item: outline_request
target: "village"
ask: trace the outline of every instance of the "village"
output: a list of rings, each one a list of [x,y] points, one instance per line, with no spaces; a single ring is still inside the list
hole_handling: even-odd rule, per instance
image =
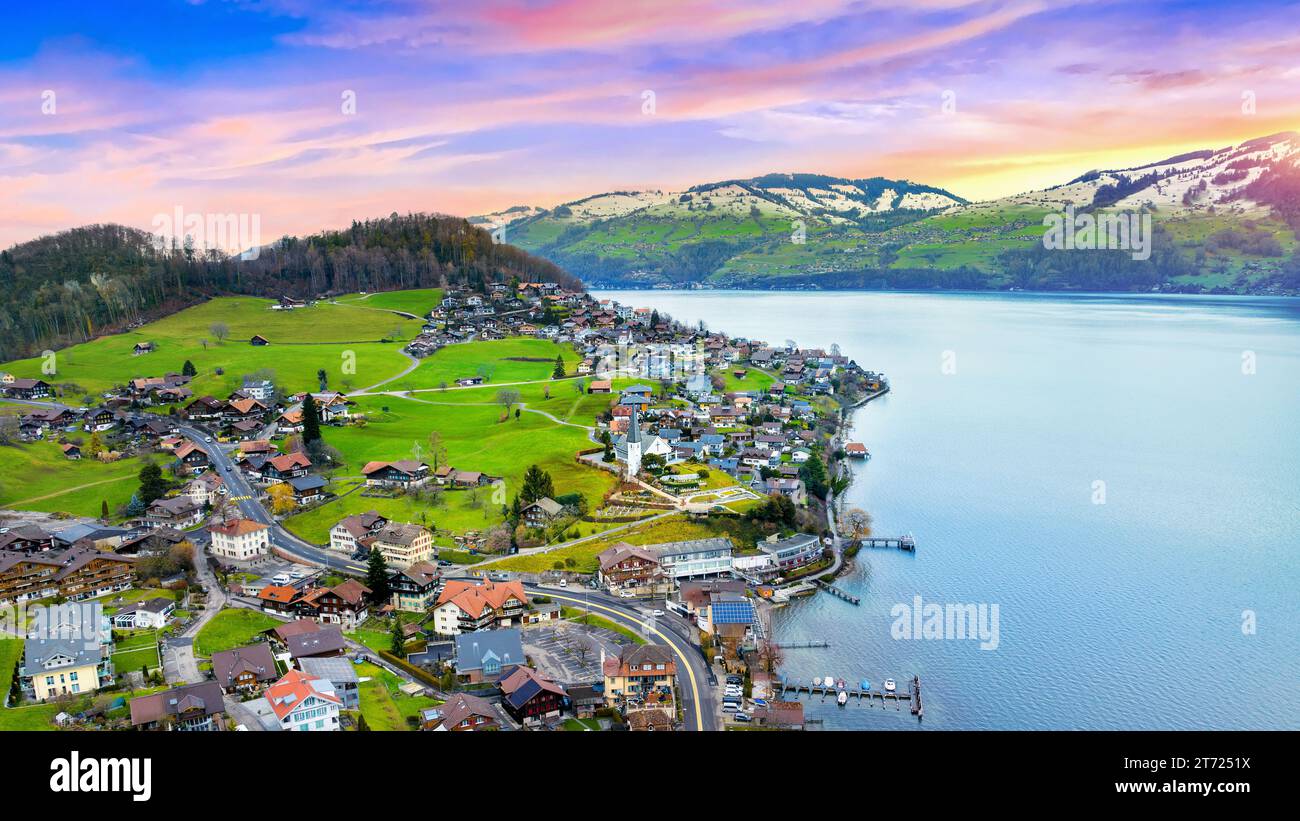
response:
[[[839,352],[743,339],[549,283],[511,282],[417,292],[395,313],[421,324],[402,347],[410,368],[368,387],[334,391],[326,368],[313,375],[318,390],[285,391],[271,355],[288,341],[257,332],[224,344],[265,350],[268,367],[250,370],[223,396],[193,389],[207,374],[187,358],[179,370],[151,370],[158,349],[146,325],[135,329],[124,376],[87,405],[65,401],[79,392],[53,378],[0,373],[2,449],[33,449],[63,462],[142,466],[113,480],[132,492],[121,504],[89,513],[8,510],[0,524],[0,607],[69,607],[79,616],[50,635],[30,634],[22,617],[4,625],[13,641],[0,641],[0,671],[13,678],[0,726],[220,730],[803,729],[802,703],[786,699],[767,616],[790,597],[814,594],[848,564],[871,527],[868,515],[835,502],[849,482],[842,460],[869,458],[865,444],[846,440],[843,411],[888,392],[888,381]],[[369,295],[321,295],[311,301],[283,297],[264,306],[281,317],[362,305]],[[477,444],[486,428],[500,445],[488,454]]]

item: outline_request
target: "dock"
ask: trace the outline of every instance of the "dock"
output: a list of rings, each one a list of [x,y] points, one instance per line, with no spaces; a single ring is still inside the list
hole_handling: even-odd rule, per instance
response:
[[[883,548],[896,548],[913,553],[916,549],[916,539],[910,534],[899,537],[867,537],[856,540],[862,547]]]
[[[854,605],[860,605],[860,601],[859,597],[854,596],[826,582],[817,579],[813,581],[823,590]]]
[[[901,713],[902,703],[909,703],[909,713],[917,717],[918,721],[924,720],[919,676],[913,676],[908,688],[908,692],[897,692],[889,693],[882,690],[864,690],[846,687],[843,691],[848,697],[846,704],[857,703],[872,706],[879,704],[883,709],[893,705]],[[820,696],[822,701],[830,700],[835,701],[841,691],[833,686],[797,684],[780,681],[774,685],[782,699],[791,696],[796,699],[805,694],[810,698]]]
[[[794,642],[776,643],[775,646],[782,649],[830,648],[830,642],[823,640],[814,640],[812,641]]]

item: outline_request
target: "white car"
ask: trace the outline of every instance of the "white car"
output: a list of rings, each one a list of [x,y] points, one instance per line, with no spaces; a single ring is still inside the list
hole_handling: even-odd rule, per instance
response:
[[[559,581],[559,587],[563,588],[567,588],[567,580],[563,579]]]
[[[209,437],[205,437],[205,442],[210,443],[213,441],[212,437],[208,436]]]
[[[651,615],[656,618],[661,617],[665,615],[664,610],[656,609],[652,611]]]

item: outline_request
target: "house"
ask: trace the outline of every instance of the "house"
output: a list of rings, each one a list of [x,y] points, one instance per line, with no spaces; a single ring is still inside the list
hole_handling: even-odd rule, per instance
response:
[[[404,460],[395,462],[376,461],[367,463],[361,471],[369,487],[394,487],[403,489],[420,486],[429,480],[430,469],[427,464],[413,460]]]
[[[49,550],[32,554],[7,550],[0,551],[0,604],[18,604],[32,600],[59,596],[72,601],[101,596],[127,589],[132,585],[135,557],[102,552],[85,540],[63,550]]]
[[[270,344],[269,340],[260,335],[255,335],[250,338],[250,344],[254,346],[265,346]]]
[[[143,524],[147,527],[154,528],[168,526],[181,531],[197,525],[203,520],[203,508],[195,504],[189,496],[182,495],[174,497],[156,500],[147,508]]]
[[[275,680],[279,674],[269,644],[263,643],[212,653],[211,662],[214,680],[225,693],[254,691]]]
[[[475,487],[490,484],[493,478],[486,474],[476,471],[455,471],[452,476],[452,485],[459,487]]]
[[[494,731],[500,728],[497,715],[490,702],[479,697],[462,693],[455,693],[443,705],[426,709],[420,712],[421,729],[431,731],[471,732],[478,731]]]
[[[522,618],[528,607],[528,599],[520,581],[500,583],[489,581],[478,582],[451,580],[444,584],[434,607],[434,631],[437,635],[453,636],[499,626],[508,626]]]
[[[202,472],[210,467],[210,458],[205,450],[192,442],[186,442],[175,449],[174,454],[179,461],[189,472],[197,474]]]
[[[177,608],[175,600],[161,597],[154,597],[124,607],[112,616],[113,627],[120,629],[161,629],[166,625]]]
[[[592,718],[598,710],[606,706],[603,691],[603,684],[593,683],[566,687],[570,706],[577,718]]]
[[[276,420],[276,431],[278,434],[285,435],[302,432],[304,426],[303,419],[303,415],[301,410],[284,411]]]
[[[869,455],[866,447],[863,443],[857,442],[849,442],[844,445],[844,449],[846,456],[853,458],[865,458]]]
[[[303,632],[288,636],[285,643],[291,658],[297,661],[304,658],[341,656],[347,652],[347,645],[341,628],[336,624],[325,624],[318,630],[311,632]]]
[[[261,477],[263,482],[280,482],[307,475],[308,470],[312,467],[312,462],[304,453],[295,452],[278,455],[267,460],[261,470]]]
[[[567,693],[562,687],[549,678],[529,667],[520,666],[496,683],[501,696],[501,704],[512,718],[524,725],[540,724],[547,719],[558,717],[568,701]]]
[[[323,624],[338,624],[348,629],[354,629],[369,616],[367,596],[373,591],[359,582],[351,579],[331,588],[319,587],[305,592],[297,604],[297,611],[300,616],[313,619]]]
[[[804,712],[804,703],[796,701],[769,701],[766,705],[756,707],[753,714],[754,721],[762,726],[783,730],[803,730],[805,725]]]
[[[657,554],[645,548],[618,542],[597,555],[598,565],[597,581],[609,591],[629,591],[635,594],[652,594],[664,588],[665,578],[659,563]]]
[[[210,551],[213,556],[239,561],[247,561],[266,555],[269,551],[269,526],[247,519],[231,519],[219,524],[209,525],[207,529],[211,537]]]
[[[456,641],[455,667],[457,677],[463,682],[472,684],[495,681],[510,674],[514,669],[524,664],[526,659],[523,649],[520,630],[516,628],[501,629],[458,635]]]
[[[197,506],[210,506],[216,504],[220,497],[227,493],[223,477],[214,472],[204,472],[194,479],[185,487],[184,492]]]
[[[342,707],[342,700],[335,692],[332,684],[327,680],[310,675],[298,670],[292,670],[266,690],[265,698],[282,729],[293,731],[336,731],[340,729],[339,714]]]
[[[183,408],[181,414],[184,418],[194,421],[209,421],[218,420],[221,416],[225,403],[209,395],[205,395],[195,399]]]
[[[406,568],[396,571],[389,579],[389,586],[391,593],[391,604],[395,609],[412,612],[425,612],[436,602],[441,580],[437,566],[429,562],[417,562]]]
[[[348,516],[340,520],[330,531],[330,548],[351,554],[363,549],[362,540],[374,534],[387,524],[388,520],[376,511],[372,510],[367,512]]]
[[[277,585],[267,585],[258,592],[257,598],[263,611],[270,614],[285,616],[297,616],[299,602],[303,595],[303,591],[291,586]]]
[[[626,712],[625,717],[627,727],[629,731],[671,731],[673,727],[673,715],[664,709],[652,708],[648,709],[633,709]]]
[[[298,660],[299,667],[306,674],[328,682],[333,686],[335,694],[341,699],[343,710],[360,710],[359,679],[355,664],[347,657],[338,657],[306,657]]]
[[[328,481],[323,476],[315,475],[305,475],[289,479],[286,483],[289,487],[296,504],[300,506],[314,503],[326,498]]]
[[[143,342],[134,344],[133,355],[136,356],[148,354],[155,351],[155,346],[153,342]]]
[[[137,697],[130,701],[131,723],[137,729],[143,730],[164,729],[182,731],[218,731],[222,729],[220,717],[224,715],[225,707],[221,687],[215,682],[202,682],[178,687],[158,693]]]
[[[594,380],[588,384],[588,394],[609,394],[612,390],[612,380]]]
[[[659,707],[671,711],[675,709],[674,694],[676,666],[673,654],[669,647],[655,644],[637,645],[623,645],[618,656],[602,659],[602,671],[604,680],[606,705],[619,710]]]
[[[88,641],[81,637],[64,638],[27,638],[24,645],[24,661],[18,672],[21,689],[26,696],[37,701],[45,701],[56,696],[94,692],[113,683],[114,671],[111,660],[102,644]]]
[[[271,380],[246,378],[240,390],[244,395],[263,403],[270,401],[275,397],[275,388],[274,384]]]
[[[39,379],[23,378],[15,378],[4,385],[4,393],[12,398],[25,399],[38,399],[48,397],[52,394],[52,389],[49,383]]]
[[[405,568],[420,562],[426,562],[434,558],[432,534],[426,529],[415,524],[389,522],[372,535],[360,540],[363,547],[367,549],[378,549],[388,564],[400,568]]]
[[[72,460],[79,460],[81,457],[81,450],[80,446],[72,443],[67,443],[60,446],[62,452],[65,457]]]
[[[543,497],[531,503],[521,509],[521,517],[527,526],[538,528],[543,527],[562,513],[564,507],[548,497]]]
[[[675,581],[700,576],[711,576],[731,571],[733,546],[730,539],[719,537],[658,544],[644,546],[655,555],[659,566],[667,577]]]

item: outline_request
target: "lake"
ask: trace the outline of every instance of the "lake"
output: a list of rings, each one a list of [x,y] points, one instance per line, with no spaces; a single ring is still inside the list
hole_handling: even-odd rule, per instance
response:
[[[597,293],[738,336],[826,349],[835,343],[861,366],[888,375],[892,392],[855,412],[851,438],[866,443],[873,458],[856,464],[847,502],[872,514],[876,536],[916,535],[918,551],[864,550],[838,585],[863,600],[859,607],[822,593],[774,611],[774,628],[780,641],[827,640],[831,648],[786,650],[782,671],[798,681],[831,674],[849,681],[922,678],[926,729],[1087,729],[1300,728],[1300,303],[1282,298],[1105,295],[634,291]],[[895,605],[912,605],[917,595],[926,603],[998,606],[997,648],[983,650],[978,640],[893,638]],[[812,701],[807,714],[836,729],[915,729],[919,724],[905,711]]]

